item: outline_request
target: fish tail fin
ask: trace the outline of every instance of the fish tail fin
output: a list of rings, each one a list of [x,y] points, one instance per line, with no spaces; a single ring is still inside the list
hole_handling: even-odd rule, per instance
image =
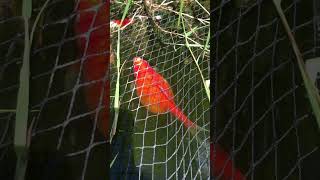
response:
[[[176,117],[183,123],[186,128],[191,128],[193,130],[197,129],[198,126],[193,122],[186,116],[183,113],[179,108],[174,105],[174,107],[170,110],[172,114]]]
[[[228,153],[221,148],[218,144],[211,144],[211,151],[210,156],[211,162],[211,168],[213,176],[219,177],[217,176],[222,176],[222,179],[229,179],[240,180],[244,180],[246,179],[245,177],[240,170],[234,168],[234,165],[231,158],[230,158]]]

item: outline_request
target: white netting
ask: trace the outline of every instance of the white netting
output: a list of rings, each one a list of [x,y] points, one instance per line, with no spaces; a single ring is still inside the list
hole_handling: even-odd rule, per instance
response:
[[[124,119],[119,114],[119,121],[127,121],[134,129],[131,136],[133,148],[132,153],[138,177],[148,179],[181,179],[186,178],[209,179],[209,133],[201,132],[193,137],[178,119],[169,113],[152,113],[147,110],[145,105],[140,104],[141,99],[137,96],[134,82],[133,67],[133,58],[138,56],[148,61],[151,66],[168,81],[174,93],[174,99],[177,105],[189,119],[205,129],[209,129],[209,102],[200,73],[202,73],[205,80],[209,80],[209,51],[204,50],[210,26],[208,2],[200,1],[186,1],[182,16],[186,27],[186,31],[190,32],[192,28],[199,27],[189,37],[189,44],[197,44],[201,47],[190,47],[200,67],[200,72],[187,46],[182,26],[178,27],[179,11],[179,3],[175,1],[135,1],[126,17],[134,17],[134,22],[121,31],[120,38],[120,57],[121,63],[120,86],[120,109],[131,114],[131,121],[126,115]],[[126,4],[115,0],[111,5],[111,19],[121,19]],[[117,79],[116,62],[116,57],[114,62],[111,66],[111,109],[113,108],[115,88]],[[114,32],[112,40],[112,46],[115,54],[117,46],[118,32]]]
[[[84,89],[95,83],[86,83],[83,79],[79,70],[79,65],[84,63],[88,58],[88,54],[80,52],[77,42],[81,35],[76,35],[74,31],[74,25],[80,13],[77,9],[79,1],[50,0],[38,23],[34,36],[31,53],[30,106],[29,124],[33,121],[35,122],[32,133],[29,161],[26,175],[26,179],[104,179],[108,176],[107,171],[107,160],[106,141],[96,129],[96,115],[99,109],[88,109],[82,93]],[[0,47],[1,51],[0,56],[1,61],[0,96],[1,109],[15,110],[18,86],[18,80],[23,52],[24,36],[23,21],[20,15],[21,9],[21,3],[16,1],[3,8],[8,12],[5,17],[1,10],[0,32],[1,30]],[[13,147],[14,125],[14,113],[1,113],[0,130],[0,161],[1,166],[0,179],[13,179],[15,167],[15,155]],[[34,21],[36,16],[45,2],[44,0],[34,0],[32,14],[31,25]],[[97,3],[90,11],[94,14],[106,3]],[[96,29],[109,27],[107,23],[104,27],[95,27]],[[88,35],[91,33],[85,31],[82,35]],[[100,81],[105,82],[104,77]]]
[[[175,95],[175,102],[185,115],[202,127],[209,129],[209,104],[200,73],[201,72],[205,80],[209,79],[209,52],[204,50],[209,29],[208,1],[203,8],[203,2],[192,2],[186,1],[182,11],[182,18],[185,24],[189,42],[191,46],[195,44],[201,47],[191,47],[190,49],[198,62],[199,68],[195,65],[195,61],[186,47],[182,27],[176,28],[179,14],[178,2],[173,2],[166,5],[161,5],[159,9],[153,12],[153,6],[147,13],[143,2],[136,1],[134,6],[130,10],[128,16],[135,16],[135,24],[121,32],[121,63],[123,67],[120,79],[120,98],[121,106],[117,133],[113,145],[125,143],[118,140],[122,131],[128,131],[130,139],[128,143],[132,150],[124,151],[129,154],[117,155],[129,160],[123,174],[128,177],[131,171],[141,177],[158,179],[169,178],[173,179],[190,178],[209,178],[208,162],[209,158],[208,133],[199,133],[196,137],[192,137],[184,126],[175,118],[168,113],[164,114],[151,114],[139,103],[139,99],[135,94],[133,83],[132,58],[136,55],[146,59],[170,84]],[[106,4],[88,0],[96,5],[78,11],[79,1],[71,1],[51,0],[40,19],[35,32],[31,54],[31,73],[30,114],[29,123],[34,120],[35,124],[32,130],[30,157],[26,179],[106,179],[107,173],[106,157],[108,153],[105,148],[106,142],[102,135],[96,128],[99,111],[105,112],[104,102],[105,90],[104,84],[108,83],[108,70],[104,60],[100,66],[90,64],[97,59],[91,57],[107,53],[106,51],[92,52],[89,47],[97,47],[95,43],[84,42],[80,39],[89,39],[95,32],[107,27],[101,25],[97,26],[93,24],[99,18],[98,11]],[[18,88],[18,76],[21,65],[24,33],[22,19],[19,15],[21,3],[7,3],[2,13],[7,13],[0,23],[2,33],[0,37],[1,54],[1,87],[0,92],[2,109],[15,110],[16,95]],[[15,166],[15,157],[13,146],[14,113],[1,113],[1,139],[0,143],[1,179],[13,179]],[[93,20],[88,20],[90,31],[75,29],[74,24],[79,21],[79,13],[92,15]],[[112,18],[120,18],[125,4],[119,2],[112,2]],[[33,1],[32,23],[44,4],[44,0]],[[155,13],[161,16],[160,27],[175,34],[166,33],[151,24]],[[115,72],[112,64],[111,83],[111,99],[114,92]],[[123,125],[127,122],[134,122],[133,132],[129,128],[123,130]],[[152,2],[152,5],[160,5],[159,2]]]
[[[232,152],[232,160],[236,162],[236,167],[242,167],[248,179],[320,179],[319,174],[314,167],[320,159],[319,144],[319,131],[310,106],[291,45],[274,5],[272,0],[246,1],[214,1],[212,21],[214,26],[213,41],[214,46],[213,51],[214,67],[213,71],[215,83],[214,88],[214,106],[213,127],[212,131],[214,142],[222,144]],[[291,28],[296,38],[299,47],[305,60],[319,56],[319,1],[282,0],[282,6]]]
[[[320,179],[318,171],[319,151],[319,133],[308,102],[305,93],[292,49],[273,5],[270,0],[250,1],[213,1],[212,14],[213,34],[213,54],[214,96],[213,102],[214,110],[212,128],[213,141],[222,145],[236,166],[250,179]],[[131,60],[136,56],[144,57],[169,83],[175,95],[175,102],[185,115],[202,127],[209,130],[209,104],[200,74],[207,80],[210,74],[208,53],[203,48],[209,31],[208,8],[208,1],[184,1],[183,17],[187,30],[190,44],[196,44],[193,40],[203,46],[190,47],[195,57],[199,57],[200,72],[185,44],[184,32],[177,25],[180,9],[178,1],[151,1],[155,10],[146,5],[144,1],[135,1],[126,17],[135,17],[135,22],[121,31],[120,54],[122,69],[120,76],[120,108],[119,121],[113,147],[112,154],[116,161],[111,171],[113,179],[137,179],[141,177],[148,179],[180,179],[185,178],[208,179],[208,133],[202,132],[193,137],[180,121],[169,113],[153,114],[147,111],[136,94]],[[82,75],[89,55],[80,53],[77,41],[80,37],[74,33],[73,23],[79,13],[76,9],[78,2],[62,0],[51,0],[39,22],[36,33],[31,55],[31,88],[30,121],[35,120],[35,126],[32,132],[32,141],[27,179],[104,179],[108,178],[106,161],[108,153],[105,148],[106,142],[101,133],[96,130],[97,115],[102,107],[103,88],[99,84],[107,82],[107,68],[103,74],[90,80]],[[0,108],[12,110],[15,106],[18,87],[18,76],[21,65],[24,35],[22,19],[19,15],[21,4],[10,1],[1,1],[0,6]],[[319,55],[319,1],[283,0],[282,6],[305,60]],[[14,113],[0,113],[0,179],[13,179],[15,166],[15,157],[13,146]],[[123,2],[113,1],[111,7],[111,19],[120,19],[125,6]],[[116,78],[115,64],[111,64],[111,93],[110,114],[113,115],[113,102]],[[92,86],[98,99],[95,107],[86,105],[87,94],[83,91]],[[33,3],[33,21],[45,0],[39,0]],[[103,3],[97,3],[90,11],[95,15]],[[112,38],[113,50],[116,50],[117,33]],[[89,35],[95,29],[104,27],[91,27],[91,31],[82,34]]]

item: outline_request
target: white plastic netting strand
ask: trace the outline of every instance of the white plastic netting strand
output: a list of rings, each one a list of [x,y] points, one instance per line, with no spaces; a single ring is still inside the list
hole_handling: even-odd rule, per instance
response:
[[[212,13],[214,29],[213,38],[214,45],[213,52],[214,65],[213,72],[215,81],[214,90],[214,111],[212,132],[214,141],[223,145],[231,152],[231,158],[236,164],[246,174],[248,179],[319,179],[319,174],[315,167],[320,158],[319,145],[319,131],[311,109],[290,42],[276,11],[273,1],[264,0],[254,1],[226,1],[215,1]],[[300,49],[305,60],[319,56],[319,39],[318,32],[319,2],[315,1],[283,0],[282,7]]]
[[[121,63],[123,67],[120,76],[120,107],[119,124],[112,150],[117,151],[116,144],[122,146],[122,150],[129,146],[129,150],[123,150],[127,153],[118,155],[116,161],[126,159],[124,171],[120,168],[118,176],[129,178],[130,174],[137,174],[136,178],[155,179],[177,179],[186,178],[209,179],[209,149],[207,145],[209,137],[208,132],[200,132],[195,136],[191,136],[189,132],[171,113],[153,114],[147,111],[136,95],[133,82],[132,57],[140,56],[148,61],[169,83],[175,95],[174,99],[177,105],[189,119],[205,129],[209,129],[209,103],[203,81],[209,79],[209,46],[205,47],[209,30],[208,1],[185,1],[180,20],[185,26],[186,32],[182,32],[182,24],[177,28],[179,16],[179,2],[152,2],[146,11],[145,2],[135,1],[134,6],[130,9],[128,17],[134,17],[136,22],[121,32]],[[102,29],[110,28],[108,22],[98,25],[94,24],[101,21],[101,11],[108,2],[88,0],[89,7],[82,1],[50,0],[40,20],[35,32],[31,54],[31,69],[30,120],[35,122],[32,132],[29,163],[26,178],[32,179],[103,179],[107,177],[107,160],[106,141],[98,130],[100,115],[105,118],[105,96],[108,96],[104,84],[109,84],[107,62],[103,61],[93,66],[93,62],[101,60],[97,56],[108,54],[108,51],[92,50],[100,44],[90,38]],[[0,84],[1,110],[15,110],[16,95],[18,88],[18,76],[21,65],[24,35],[22,18],[19,16],[21,4],[8,2],[1,12],[0,60],[1,58]],[[14,112],[1,113],[0,142],[1,179],[10,179],[14,178],[15,158],[13,146]],[[125,3],[113,0],[111,7],[111,18],[120,19]],[[111,79],[110,106],[112,116],[115,79],[115,65],[111,63]],[[31,23],[33,23],[45,0],[34,0]],[[120,141],[123,131],[128,132],[128,137]],[[190,50],[186,46],[186,38],[190,45]],[[157,18],[158,27],[152,23]]]
[[[81,54],[77,46],[77,40],[83,36],[90,35],[90,32],[85,32],[81,35],[75,35],[74,30],[74,24],[81,12],[77,10],[79,1],[50,0],[38,23],[34,36],[31,54],[31,74],[30,107],[29,124],[33,121],[35,122],[32,132],[29,160],[26,179],[104,179],[108,176],[107,171],[107,160],[106,141],[96,129],[96,116],[101,108],[101,103],[97,104],[97,109],[88,109],[82,93],[84,89],[96,82],[88,83],[84,81],[78,67],[86,62],[90,54]],[[18,80],[23,52],[23,42],[24,38],[23,21],[20,15],[20,2],[15,1],[4,8],[8,13],[1,12],[0,63],[1,74],[0,83],[0,109],[15,109],[18,86]],[[0,132],[0,164],[1,170],[0,179],[14,179],[15,155],[13,145],[15,114],[11,113],[1,113]],[[40,0],[34,0],[32,13],[31,24],[46,1]],[[99,8],[103,7],[106,2],[97,4],[90,10],[93,14],[97,14]],[[110,24],[105,24],[105,27],[95,27],[95,29],[106,28]],[[106,82],[106,77],[97,81]]]
[[[120,34],[120,61],[121,65],[120,84],[120,110],[131,114],[132,121],[127,120],[127,116],[121,117],[123,113],[119,113],[119,121],[125,121],[134,128],[131,135],[132,143],[132,152],[138,178],[149,179],[209,179],[209,132],[200,132],[196,136],[192,136],[178,119],[169,113],[152,113],[147,110],[147,105],[141,104],[141,99],[136,92],[133,71],[133,57],[140,57],[144,59],[160,74],[167,80],[173,91],[176,104],[188,118],[201,127],[209,130],[209,102],[200,73],[202,73],[205,80],[209,80],[209,51],[205,50],[205,46],[208,35],[210,22],[209,17],[209,1],[186,1],[181,17],[185,24],[187,32],[194,31],[189,37],[189,43],[196,46],[190,48],[200,68],[198,69],[195,61],[186,45],[185,35],[181,25],[177,27],[179,16],[179,1],[134,1],[126,18],[134,18],[134,22],[122,30]],[[111,19],[121,19],[126,3],[115,1],[111,3]],[[116,58],[111,67],[111,109],[113,108],[115,88],[117,79]],[[116,57],[118,35],[116,31],[112,36],[112,47]],[[118,126],[119,131],[123,130]]]

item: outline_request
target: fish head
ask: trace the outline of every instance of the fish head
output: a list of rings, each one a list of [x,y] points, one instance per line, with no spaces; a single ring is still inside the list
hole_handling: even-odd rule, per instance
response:
[[[133,61],[134,66],[139,66],[144,62],[142,61],[146,61],[139,57],[135,57],[134,56]]]
[[[139,57],[135,57],[134,59],[133,57],[133,69],[136,76],[138,73],[139,71],[139,73],[147,69],[149,65],[147,61]]]

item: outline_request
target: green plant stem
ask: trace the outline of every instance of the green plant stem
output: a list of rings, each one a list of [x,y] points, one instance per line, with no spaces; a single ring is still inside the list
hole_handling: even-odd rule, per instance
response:
[[[319,127],[320,129],[320,97],[318,93],[318,91],[314,84],[310,79],[310,78],[306,72],[305,65],[300,51],[293,35],[290,28],[285,16],[281,7],[281,0],[273,0],[274,4],[282,22],[287,33],[292,46],[297,59],[298,66],[307,92],[310,103],[317,121]]]
[[[44,11],[50,1],[51,0],[46,0],[46,1],[42,7],[41,8],[41,9],[36,18],[33,25],[30,36],[30,48],[32,45],[33,38],[35,30],[35,29],[39,20],[40,20],[41,15]]]
[[[16,111],[16,109],[0,109],[0,113],[15,113]],[[30,110],[30,112],[38,112],[41,110]]]
[[[30,66],[30,50],[29,27],[29,20],[31,16],[32,4],[32,0],[24,0],[23,3],[22,14],[24,21],[25,41],[24,48],[23,61],[22,66],[20,72],[19,87],[17,101],[16,119],[15,124],[14,145],[17,158],[16,171],[15,176],[15,180],[24,180],[27,164],[28,145],[27,144],[27,126],[28,118],[29,96],[29,88]]]
[[[114,135],[115,135],[117,126],[119,111],[120,105],[119,101],[120,91],[120,27],[118,30],[117,53],[117,55],[116,53],[117,59],[116,65],[117,69],[117,77],[115,93],[114,105],[114,109],[115,113],[114,118],[112,129],[111,130],[110,141],[111,143]]]
[[[115,157],[113,159],[110,164],[110,169],[112,167],[117,158],[119,153],[117,153]]]
[[[180,28],[180,24],[183,10],[184,6],[184,0],[180,0],[179,3],[180,1],[179,10],[179,16],[177,24],[178,28]]]
[[[115,135],[117,127],[119,113],[120,103],[119,101],[120,97],[120,72],[121,74],[120,67],[120,35],[121,29],[119,26],[117,32],[118,32],[117,47],[117,55],[116,53],[117,61],[117,79],[115,93],[114,98],[115,96],[114,103],[114,109],[115,113],[112,127],[110,135],[110,142],[111,144],[114,135]],[[134,0],[129,0],[125,7],[124,12],[122,16],[121,23],[119,24],[122,24],[129,10],[130,6],[133,1]]]
[[[180,20],[182,20],[182,24],[184,32],[185,42],[186,40],[186,45],[191,54],[194,61],[200,74],[203,84],[204,87],[207,95],[208,100],[210,101],[210,91],[208,87],[207,88],[205,80],[204,78],[200,67],[198,63],[198,61],[200,57],[199,55],[198,59],[196,59],[189,45],[189,43],[187,37],[187,33],[185,27],[183,18]]]

